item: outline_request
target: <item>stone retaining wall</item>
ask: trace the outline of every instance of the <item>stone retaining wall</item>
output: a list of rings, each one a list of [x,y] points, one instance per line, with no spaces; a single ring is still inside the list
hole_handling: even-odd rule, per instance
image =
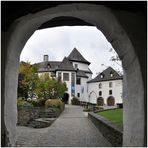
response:
[[[92,113],[88,113],[88,117],[95,125],[106,139],[114,146],[118,146],[118,147],[122,146],[122,141],[123,137],[122,139],[123,135],[122,128],[119,127],[114,124],[108,120],[102,117],[103,116],[95,115],[97,114],[90,112]]]
[[[28,124],[35,119],[40,118],[50,118],[54,117],[55,118],[59,116],[60,114],[64,109],[64,108],[60,110],[55,110],[57,111],[50,109],[52,108],[36,107],[29,107],[25,106],[27,107],[23,106],[25,107],[19,107],[17,108],[18,112],[17,124],[20,125],[24,126],[28,126]]]

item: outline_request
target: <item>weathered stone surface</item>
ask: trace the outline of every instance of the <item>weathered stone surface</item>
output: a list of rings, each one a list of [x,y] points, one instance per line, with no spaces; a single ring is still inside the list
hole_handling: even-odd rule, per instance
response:
[[[37,128],[41,128],[50,126],[54,120],[52,120],[54,117],[54,119],[58,117],[63,110],[56,110],[56,111],[51,108],[37,107],[18,107],[18,120],[17,125],[24,126],[32,127]],[[48,118],[46,119],[51,118],[51,120],[50,122],[44,122],[45,120],[43,121],[35,120],[40,118],[44,118],[42,119],[46,118]]]
[[[88,117],[95,125],[106,139],[108,139],[108,141],[114,146],[122,147],[120,146],[122,146],[123,136],[123,128],[117,126],[111,122],[104,118],[95,114],[96,113],[88,113]]]

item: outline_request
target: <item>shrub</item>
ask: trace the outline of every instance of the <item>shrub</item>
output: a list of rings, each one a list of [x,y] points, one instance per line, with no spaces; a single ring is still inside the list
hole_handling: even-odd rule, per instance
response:
[[[39,99],[35,100],[30,100],[29,102],[33,104],[34,107],[43,107],[45,105],[45,101],[47,100],[44,99]]]
[[[46,108],[53,107],[61,109],[63,109],[64,105],[64,103],[59,99],[49,99],[45,102],[45,106]]]
[[[26,101],[22,99],[17,99],[17,106],[20,107],[26,106],[31,107],[33,106],[33,104]]]
[[[80,105],[80,102],[78,98],[74,97],[71,101],[72,105]]]

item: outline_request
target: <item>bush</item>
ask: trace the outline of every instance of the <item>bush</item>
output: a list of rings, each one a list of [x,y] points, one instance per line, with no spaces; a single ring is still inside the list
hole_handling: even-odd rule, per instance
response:
[[[45,102],[45,106],[46,108],[53,107],[61,109],[63,109],[64,105],[64,103],[59,99],[49,99]]]
[[[79,102],[78,98],[74,97],[71,101],[72,105],[80,105],[80,100]]]
[[[47,100],[43,99],[39,99],[35,100],[31,100],[28,102],[32,103],[34,107],[41,107],[45,106],[45,101]]]
[[[20,107],[26,106],[31,107],[33,107],[33,104],[26,101],[22,99],[17,99],[17,106]]]

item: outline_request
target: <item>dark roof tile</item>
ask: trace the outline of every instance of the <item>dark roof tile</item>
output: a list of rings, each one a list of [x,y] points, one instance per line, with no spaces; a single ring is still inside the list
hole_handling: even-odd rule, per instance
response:
[[[64,71],[76,71],[73,67],[73,66],[69,60],[65,57],[61,63],[56,70],[57,72],[57,70]]]
[[[59,66],[61,62],[57,61],[46,61],[44,62],[36,63],[36,64],[38,68],[38,72],[45,72],[54,71],[57,67],[58,69],[58,65]]]
[[[88,77],[84,71],[78,70],[77,71],[76,76],[79,77],[81,77],[88,78]]]
[[[103,72],[98,75],[93,79],[87,82],[88,83],[99,82],[103,81],[114,80],[123,79],[123,76],[120,76],[113,68],[109,67],[108,68],[103,71]],[[111,74],[112,72],[113,76],[111,78]],[[103,76],[101,79],[101,74]]]
[[[74,48],[68,57],[68,58],[70,61],[74,61],[83,63],[90,64],[90,62],[85,59],[76,48]]]

